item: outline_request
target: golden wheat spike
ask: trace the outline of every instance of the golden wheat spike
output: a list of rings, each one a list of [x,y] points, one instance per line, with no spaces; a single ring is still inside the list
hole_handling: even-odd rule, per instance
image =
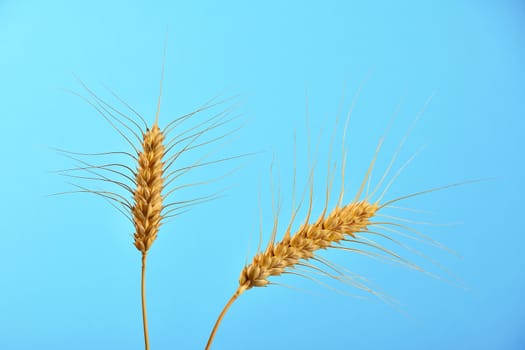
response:
[[[305,224],[292,236],[285,236],[280,242],[269,245],[265,251],[257,254],[253,259],[251,263],[244,267],[239,278],[239,286],[220,314],[214,326],[205,349],[210,349],[213,339],[222,320],[228,309],[241,294],[254,287],[264,287],[270,284],[269,277],[279,276],[286,272],[294,271],[297,265],[309,260],[317,258],[317,252],[323,249],[335,248],[348,237],[356,238],[355,233],[366,231],[371,219],[376,213],[379,207],[377,203],[371,203],[367,201],[359,201],[343,207],[335,208],[326,218],[320,217],[314,224]]]
[[[131,210],[135,228],[134,239],[134,243],[137,249],[144,254],[146,254],[157,237],[157,235],[162,217],[163,203],[163,199],[162,194],[164,186],[163,156],[165,148],[163,143],[164,139],[164,135],[155,123],[152,128],[145,133],[141,151],[138,156],[138,166],[136,178],[136,188],[133,193],[134,205]]]
[[[166,57],[166,44],[165,42],[158,98],[153,123],[149,123],[134,109],[110,89],[111,94],[133,114],[135,118],[129,116],[98,96],[83,82],[77,78],[87,95],[71,92],[92,106],[104,119],[132,148],[132,152],[118,151],[91,153],[70,152],[59,149],[56,150],[76,162],[78,167],[57,171],[63,176],[111,186],[117,190],[71,184],[76,190],[56,194],[77,193],[89,193],[104,198],[133,224],[133,244],[141,254],[141,300],[145,349],[149,350],[149,340],[146,305],[146,265],[148,253],[156,240],[161,226],[168,219],[180,214],[191,206],[217,198],[220,191],[211,195],[188,199],[180,196],[188,188],[204,185],[223,178],[233,171],[228,171],[210,180],[182,183],[183,177],[195,169],[209,166],[249,155],[245,154],[227,157],[211,158],[218,148],[205,152],[185,166],[178,166],[180,158],[187,153],[215,145],[238,130],[238,128],[223,133],[220,129],[240,116],[234,114],[234,105],[230,105],[222,111],[214,112],[203,120],[192,123],[190,119],[200,113],[211,111],[218,106],[234,100],[237,96],[221,99],[217,96],[209,100],[196,110],[171,120],[161,129],[159,125]],[[82,157],[93,157],[102,160],[102,164],[96,164],[90,160],[86,161]],[[107,158],[120,155],[126,159],[120,161]],[[175,129],[176,135],[170,135]]]
[[[165,153],[164,140],[164,136],[158,125],[158,113],[153,127],[144,134],[144,138],[142,144],[142,149],[138,155],[138,166],[136,178],[136,188],[133,194],[134,204],[131,209],[133,221],[135,229],[134,238],[134,245],[142,254],[141,287],[143,318],[145,349],[149,350],[149,339],[147,321],[145,283],[146,260],[148,251],[157,237],[162,218],[163,205],[164,173],[163,169],[164,165],[162,159]]]
[[[298,275],[319,283],[325,284],[311,276],[311,274],[327,277],[363,290],[387,301],[385,297],[341,269],[318,254],[324,250],[340,250],[396,263],[432,275],[402,256],[368,237],[375,236],[421,255],[390,236],[391,230],[379,233],[370,228],[387,225],[391,225],[412,232],[412,228],[400,225],[394,222],[385,222],[376,218],[380,217],[385,218],[380,212],[392,204],[405,199],[469,182],[465,182],[440,187],[403,196],[383,202],[384,194],[408,163],[403,164],[398,171],[387,184],[385,190],[374,199],[365,189],[370,182],[372,172],[385,137],[381,137],[365,175],[352,202],[342,206],[344,188],[345,162],[346,153],[344,147],[344,141],[350,116],[349,112],[343,131],[343,141],[341,179],[341,188],[336,206],[331,211],[327,210],[332,181],[329,163],[325,202],[322,212],[316,221],[310,222],[313,204],[313,165],[308,179],[309,195],[309,202],[306,218],[295,233],[291,234],[291,228],[299,209],[292,209],[292,217],[281,240],[276,242],[274,225],[270,241],[264,250],[259,249],[254,257],[242,270],[240,274],[238,287],[219,315],[210,334],[205,349],[210,349],[219,326],[228,310],[238,297],[248,290],[257,287],[265,287],[273,283],[270,278],[288,274]],[[379,184],[372,192],[374,195],[392,168],[393,162],[399,154],[399,150],[406,140],[406,134],[394,155],[393,161],[388,164],[384,175],[380,177]],[[434,243],[436,247],[444,248],[438,243]],[[295,159],[294,161],[294,185],[295,181]],[[390,220],[400,220],[391,216]],[[323,266],[315,266],[315,261]],[[414,122],[407,133],[413,128]],[[413,155],[408,161],[413,160]],[[411,238],[410,234],[405,234]]]

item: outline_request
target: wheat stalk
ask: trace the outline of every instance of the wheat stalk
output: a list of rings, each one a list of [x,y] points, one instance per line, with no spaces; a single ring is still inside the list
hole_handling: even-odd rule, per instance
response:
[[[157,237],[162,218],[163,204],[163,198],[162,194],[164,187],[164,163],[162,160],[165,154],[164,135],[158,126],[158,120],[162,91],[162,79],[155,122],[151,129],[146,131],[143,136],[142,149],[138,155],[138,168],[135,179],[136,183],[136,188],[133,194],[134,205],[131,209],[132,216],[135,229],[134,238],[134,245],[142,254],[141,265],[141,299],[143,322],[145,349],[149,350],[149,337],[147,321],[145,281],[146,264],[147,254],[151,246]]]
[[[96,153],[81,153],[55,149],[78,163],[77,167],[58,171],[59,174],[71,178],[103,183],[117,189],[94,189],[89,185],[84,186],[72,183],[78,190],[56,193],[57,194],[86,193],[94,194],[105,199],[125,216],[134,225],[133,244],[141,254],[141,301],[145,349],[149,350],[149,339],[146,306],[146,265],[148,252],[157,238],[160,227],[169,219],[179,215],[187,210],[191,206],[218,198],[219,192],[197,198],[171,200],[171,195],[183,193],[184,189],[189,189],[216,181],[231,173],[230,171],[211,180],[182,184],[176,183],[194,169],[213,165],[249,155],[245,154],[230,157],[209,160],[210,155],[216,152],[217,148],[202,155],[188,165],[175,168],[175,164],[188,152],[215,144],[238,130],[239,128],[204,139],[204,135],[215,132],[240,116],[231,114],[235,105],[214,114],[203,121],[184,127],[189,119],[199,113],[206,111],[233,99],[218,100],[214,97],[196,110],[170,121],[163,129],[159,128],[159,117],[161,104],[166,52],[165,47],[157,106],[154,123],[150,126],[140,114],[116,94],[112,93],[136,118],[132,117],[112,106],[93,92],[79,79],[80,83],[91,98],[72,92],[93,107],[132,148],[134,152],[116,151]],[[122,156],[125,160],[109,161],[96,164],[84,157],[104,158],[110,156]],[[183,129],[174,136],[168,136],[174,130]]]
[[[238,287],[217,318],[207,342],[205,349],[210,349],[219,326],[230,307],[244,292],[255,287],[265,287],[274,283],[269,278],[287,274],[298,275],[322,283],[310,275],[311,273],[337,280],[370,293],[380,298],[384,297],[361,281],[347,273],[347,270],[336,265],[318,254],[324,250],[342,250],[398,263],[423,272],[430,274],[415,264],[403,258],[395,252],[366,236],[376,236],[403,247],[412,249],[393,238],[391,233],[404,233],[399,230],[408,230],[410,238],[421,239],[433,245],[443,248],[440,244],[425,236],[415,229],[404,224],[408,220],[382,215],[391,219],[387,221],[379,219],[384,208],[394,208],[394,203],[413,197],[479,180],[462,182],[410,194],[387,201],[383,201],[385,194],[404,168],[411,162],[415,155],[399,168],[386,185],[384,183],[405,141],[418,119],[419,114],[398,147],[384,173],[373,190],[369,189],[373,168],[384,139],[384,136],[380,140],[374,156],[359,189],[352,202],[342,206],[344,193],[345,157],[344,147],[348,118],[343,135],[343,156],[341,176],[342,184],[337,205],[328,213],[328,206],[333,178],[330,174],[330,165],[328,171],[325,207],[316,221],[310,223],[313,204],[313,166],[310,176],[310,186],[309,207],[305,219],[296,232],[292,234],[291,229],[300,208],[301,204],[293,211],[291,219],[281,241],[275,241],[278,225],[278,214],[274,213],[274,223],[270,241],[265,250],[259,251],[242,270],[240,274]],[[383,190],[379,195],[377,191],[383,186]],[[418,237],[413,236],[409,233],[415,233]],[[387,232],[380,232],[380,228]]]

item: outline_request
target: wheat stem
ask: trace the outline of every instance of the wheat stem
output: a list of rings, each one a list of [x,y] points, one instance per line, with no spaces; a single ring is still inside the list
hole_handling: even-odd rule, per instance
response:
[[[147,253],[143,253],[142,256],[142,261],[141,284],[141,294],[142,306],[143,326],[144,334],[145,350],[149,350],[149,338],[147,321],[146,300],[145,278],[146,266],[146,261]]]
[[[230,307],[235,301],[245,290],[246,289],[241,286],[240,286],[233,295],[223,309],[220,314],[217,320],[209,337],[208,341],[206,345],[205,350],[209,350],[213,341],[214,337],[223,318],[226,313]]]

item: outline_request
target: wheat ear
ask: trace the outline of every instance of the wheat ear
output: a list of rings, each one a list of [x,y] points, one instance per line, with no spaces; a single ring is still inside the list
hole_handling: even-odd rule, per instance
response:
[[[263,287],[269,285],[268,277],[279,276],[288,271],[292,270],[300,263],[305,263],[312,259],[316,259],[317,252],[323,249],[335,248],[342,243],[358,239],[356,233],[366,231],[371,222],[370,220],[377,212],[379,205],[365,200],[334,209],[327,217],[320,217],[314,224],[303,224],[295,234],[291,235],[287,232],[282,240],[277,243],[270,242],[265,251],[257,254],[249,265],[245,266],[240,275],[238,288],[221,313],[214,326],[205,349],[209,350],[217,330],[226,312],[236,299],[244,292],[254,287]]]
[[[89,193],[104,198],[134,225],[133,244],[141,254],[141,301],[145,349],[149,350],[149,340],[146,305],[146,265],[148,253],[157,237],[160,227],[169,219],[179,215],[188,210],[191,206],[209,201],[218,197],[218,192],[202,197],[186,199],[182,198],[185,189],[190,189],[217,181],[229,174],[229,171],[208,181],[181,184],[177,182],[194,169],[212,166],[220,163],[249,155],[245,154],[217,159],[208,159],[216,149],[199,156],[197,160],[186,166],[175,168],[181,158],[191,151],[215,145],[238,129],[205,138],[208,133],[213,133],[240,116],[231,114],[235,106],[231,106],[204,119],[188,126],[188,120],[200,113],[206,111],[233,99],[229,98],[221,100],[213,98],[194,111],[174,119],[168,123],[163,128],[159,128],[159,118],[162,95],[166,49],[165,45],[157,107],[154,124],[148,124],[140,114],[116,94],[111,93],[136,117],[132,117],[112,106],[93,92],[79,79],[80,83],[91,98],[72,92],[93,107],[106,121],[132,148],[134,152],[116,151],[96,153],[81,153],[55,149],[77,163],[77,167],[57,171],[60,175],[93,183],[103,183],[111,188],[93,188],[89,185],[70,184],[78,189],[54,194]],[[92,157],[99,159],[97,163],[90,161]],[[182,130],[172,137],[173,130]],[[177,193],[177,200],[170,199]],[[105,157],[113,157],[108,162]]]
[[[146,295],[145,281],[147,254],[151,246],[156,239],[161,224],[163,207],[164,173],[164,165],[163,158],[165,154],[165,147],[164,143],[165,139],[164,133],[159,129],[158,124],[161,104],[164,75],[166,51],[166,42],[164,46],[162,69],[155,121],[152,127],[143,134],[142,149],[138,154],[138,167],[135,180],[136,188],[133,194],[134,205],[131,209],[132,216],[135,229],[134,238],[134,245],[142,253],[141,264],[141,303],[142,309],[145,350],[149,350],[149,336],[147,320]]]
[[[145,279],[147,253],[157,236],[162,218],[163,202],[162,193],[164,185],[163,163],[162,159],[164,154],[165,148],[163,143],[164,137],[157,124],[157,119],[153,127],[144,134],[144,139],[142,145],[142,150],[138,155],[138,167],[136,179],[137,187],[133,194],[134,204],[131,210],[135,229],[134,238],[134,245],[142,253],[141,294],[145,349],[149,350],[149,339],[147,321],[146,302]]]
[[[328,170],[325,207],[316,221],[310,224],[313,202],[313,166],[310,175],[309,207],[305,219],[296,232],[292,234],[291,228],[303,201],[295,209],[282,239],[276,243],[276,236],[278,224],[278,217],[276,213],[270,241],[264,251],[259,251],[250,262],[242,269],[239,279],[239,284],[235,292],[221,312],[214,325],[205,348],[209,350],[223,318],[233,303],[246,291],[255,287],[265,287],[273,283],[268,278],[286,274],[291,274],[307,278],[321,284],[319,280],[310,276],[309,272],[325,277],[332,278],[382,298],[383,296],[362,282],[361,276],[351,276],[342,268],[319,255],[322,250],[340,250],[398,263],[429,274],[425,270],[405,259],[393,251],[369,238],[368,236],[377,237],[419,253],[391,237],[391,233],[398,233],[443,248],[440,244],[423,235],[415,229],[404,224],[407,220],[387,216],[391,221],[378,220],[379,213],[385,208],[399,201],[431,192],[465,184],[472,181],[453,184],[403,196],[383,202],[383,197],[394,181],[412,160],[414,155],[393,175],[380,194],[376,194],[391,171],[392,166],[417,119],[419,114],[401,142],[385,172],[372,191],[369,187],[373,169],[385,136],[380,139],[373,158],[354,200],[347,205],[343,205],[345,162],[345,153],[344,148],[348,118],[345,126],[343,136],[343,156],[341,176],[342,184],[337,204],[331,212],[327,211],[333,177]],[[398,231],[403,230],[415,233],[418,237]],[[387,232],[380,232],[380,228]]]

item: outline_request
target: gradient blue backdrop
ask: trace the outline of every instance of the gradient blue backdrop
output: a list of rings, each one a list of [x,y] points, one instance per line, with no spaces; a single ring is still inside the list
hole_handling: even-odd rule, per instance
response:
[[[300,290],[277,287],[249,291],[231,308],[220,329],[213,349],[525,349],[525,274],[523,208],[525,109],[525,4],[521,1],[268,1],[255,3],[243,1],[146,2],[132,1],[5,1],[0,1],[0,66],[1,170],[0,349],[142,349],[140,305],[140,258],[132,243],[130,224],[103,200],[86,195],[49,197],[45,195],[73,189],[52,170],[72,167],[72,161],[53,152],[49,146],[84,152],[124,149],[125,145],[95,111],[66,90],[82,91],[75,74],[105,98],[112,98],[100,82],[114,89],[152,122],[155,109],[165,33],[168,28],[165,86],[161,124],[191,110],[218,92],[240,93],[247,124],[216,156],[262,151],[252,158],[197,171],[186,180],[197,181],[243,165],[237,173],[199,190],[206,194],[228,186],[225,197],[199,206],[166,225],[151,251],[148,279],[151,349],[202,349],[218,313],[235,288],[247,254],[252,255],[258,240],[260,192],[265,236],[271,228],[270,164],[275,155],[274,179],[283,197],[283,217],[289,216],[293,159],[293,132],[297,130],[299,189],[303,187],[308,169],[305,112],[308,99],[313,149],[320,134],[316,211],[322,206],[324,173],[330,139],[342,93],[346,91],[343,109],[348,109],[355,92],[363,86],[348,130],[348,194],[354,191],[372,155],[376,142],[399,104],[399,112],[377,165],[383,171],[400,139],[429,97],[434,96],[400,154],[396,168],[424,145],[424,149],[393,185],[388,198],[458,181],[488,177],[496,179],[427,195],[405,205],[428,210],[433,214],[400,212],[406,218],[459,225],[418,227],[460,254],[460,258],[429,245],[415,245],[420,251],[442,264],[451,274],[408,252],[404,254],[440,276],[438,280],[414,271],[345,254],[325,254],[366,277],[401,304],[398,309],[373,298],[363,300],[342,295],[297,278],[284,277],[278,280]],[[341,159],[338,145],[332,159]],[[333,189],[339,191],[339,177]]]

